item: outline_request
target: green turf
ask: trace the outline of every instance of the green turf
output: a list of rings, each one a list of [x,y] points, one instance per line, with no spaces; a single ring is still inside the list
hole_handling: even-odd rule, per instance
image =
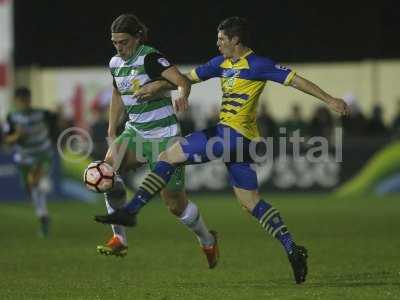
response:
[[[219,266],[214,270],[207,270],[205,261],[193,236],[169,214],[159,201],[149,204],[139,217],[140,226],[129,232],[130,248],[127,258],[101,257],[95,251],[96,245],[110,235],[108,228],[92,221],[93,214],[105,211],[101,202],[95,205],[72,202],[51,204],[50,208],[53,216],[52,236],[47,241],[36,236],[37,224],[30,206],[25,204],[8,204],[0,205],[0,299],[158,299],[162,300],[189,299],[346,299],[400,299],[400,240],[398,230],[400,226],[400,199],[392,198],[377,199],[373,198],[339,200],[321,196],[267,196],[279,208],[298,242],[307,246],[310,253],[310,272],[307,282],[301,286],[294,285],[287,260],[279,243],[266,235],[250,216],[246,215],[230,196],[192,197],[199,205],[208,224],[219,232],[222,257]]]

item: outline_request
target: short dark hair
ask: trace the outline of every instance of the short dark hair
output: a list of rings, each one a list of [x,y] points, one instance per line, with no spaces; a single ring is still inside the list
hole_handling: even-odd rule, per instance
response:
[[[140,37],[142,42],[147,41],[148,29],[134,14],[123,14],[119,16],[112,22],[111,27],[111,32],[114,33],[127,33],[135,37]]]
[[[15,98],[18,98],[22,100],[29,101],[31,100],[31,92],[29,88],[25,87],[20,87],[15,90]]]
[[[249,25],[247,19],[245,18],[234,16],[236,17],[231,17],[224,20],[220,23],[218,27],[218,31],[224,31],[224,34],[228,36],[230,40],[231,39],[236,35],[239,39],[240,43],[241,43],[246,46],[249,45],[250,41],[250,34]]]

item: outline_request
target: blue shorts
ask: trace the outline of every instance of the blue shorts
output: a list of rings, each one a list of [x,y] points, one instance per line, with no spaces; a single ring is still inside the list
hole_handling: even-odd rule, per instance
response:
[[[256,172],[251,166],[253,162],[250,155],[250,149],[251,141],[235,130],[225,125],[219,124],[216,126],[200,131],[195,132],[187,136],[181,142],[181,146],[187,158],[186,164],[197,164],[206,162],[217,159],[222,159],[226,166],[229,174],[230,184],[235,187],[248,190],[256,190],[258,187]]]

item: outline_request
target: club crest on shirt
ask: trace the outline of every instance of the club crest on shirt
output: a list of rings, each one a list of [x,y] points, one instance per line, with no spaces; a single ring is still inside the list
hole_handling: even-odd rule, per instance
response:
[[[170,66],[170,64],[168,60],[164,58],[160,58],[157,60],[162,66],[166,67]]]
[[[222,75],[223,81],[222,79],[223,84],[223,88],[226,92],[227,91],[233,88],[235,81],[235,79],[239,77],[240,73],[240,70],[234,69],[225,69],[227,70],[223,70]]]
[[[236,78],[234,77],[239,77],[240,73],[240,70],[234,69],[225,69],[224,71],[223,69],[222,76],[225,77],[231,77]]]

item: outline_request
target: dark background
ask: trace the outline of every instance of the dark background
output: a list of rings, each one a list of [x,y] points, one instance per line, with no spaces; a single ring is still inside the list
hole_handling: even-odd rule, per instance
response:
[[[292,62],[358,60],[372,58],[400,58],[400,1],[310,1],[292,0],[256,1],[128,1],[57,1],[43,0],[37,1],[15,0],[15,62],[17,66],[24,66],[33,64],[45,66],[107,65],[113,50],[110,40],[109,27],[114,18],[125,12],[134,12],[150,29],[150,43],[156,47],[177,63],[197,63],[205,61],[218,53],[215,46],[216,38],[216,27],[222,19],[234,15],[246,16],[253,26],[253,48],[260,54],[270,56],[279,61]]]

